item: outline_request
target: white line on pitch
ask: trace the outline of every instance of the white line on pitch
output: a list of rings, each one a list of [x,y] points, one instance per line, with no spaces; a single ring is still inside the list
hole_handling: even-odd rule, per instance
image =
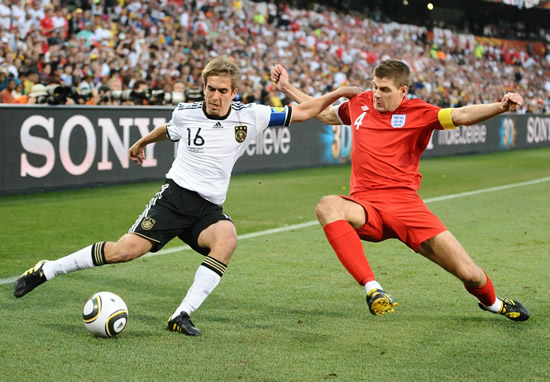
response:
[[[537,184],[550,181],[550,176],[533,180],[511,184],[493,187],[471,191],[424,199],[425,203],[429,203],[447,200],[469,196],[515,188]],[[307,222],[271,229],[239,235],[237,239],[241,240],[289,231],[295,230],[319,224],[317,221],[309,221]],[[169,254],[191,249],[186,245],[175,247],[161,250],[155,253],[149,253],[141,257],[148,257]],[[0,285],[10,284],[14,282],[18,276],[0,279]]]

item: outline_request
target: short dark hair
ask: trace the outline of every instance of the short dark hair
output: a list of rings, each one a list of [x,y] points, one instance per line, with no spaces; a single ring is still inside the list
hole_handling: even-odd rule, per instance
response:
[[[396,87],[409,86],[412,80],[411,77],[411,71],[408,65],[402,61],[393,59],[389,59],[380,62],[374,69],[374,77],[381,78],[391,79]]]
[[[98,93],[106,93],[110,91],[111,91],[110,87],[105,85],[101,85],[98,89]]]
[[[144,84],[148,86],[148,82],[146,80],[142,79],[139,79],[134,82],[133,87],[132,89],[137,90],[140,86],[140,85]]]

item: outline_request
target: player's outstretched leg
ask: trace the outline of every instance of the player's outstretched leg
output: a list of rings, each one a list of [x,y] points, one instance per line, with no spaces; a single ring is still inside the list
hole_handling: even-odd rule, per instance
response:
[[[380,316],[386,313],[390,313],[394,312],[394,307],[398,306],[398,302],[396,302],[392,296],[387,293],[382,289],[371,289],[367,294],[366,300],[369,307],[370,312],[374,315]]]
[[[23,296],[30,292],[37,287],[47,281],[46,277],[44,274],[43,267],[47,260],[41,260],[33,267],[29,269],[20,276],[16,281],[14,285],[13,290],[14,296],[18,298]]]
[[[511,299],[505,299],[497,298],[502,301],[502,308],[497,312],[491,312],[493,313],[500,314],[514,321],[524,321],[529,320],[530,314],[526,308],[520,303]],[[485,307],[480,301],[478,304],[481,309],[488,311],[491,311]]]
[[[186,312],[182,312],[176,316],[171,316],[168,322],[168,330],[180,332],[186,335],[193,336],[201,336],[202,334],[201,330],[195,327],[193,323],[190,318],[189,314]]]

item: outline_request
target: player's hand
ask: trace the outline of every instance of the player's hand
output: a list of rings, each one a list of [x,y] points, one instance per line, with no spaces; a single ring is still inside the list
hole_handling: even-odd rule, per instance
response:
[[[341,96],[350,99],[357,95],[361,93],[362,91],[359,87],[353,86],[343,86],[345,87],[341,87],[337,90],[341,93]]]
[[[523,104],[523,100],[520,94],[516,93],[506,93],[501,101],[501,105],[505,111],[515,111],[517,107],[522,105]]]
[[[139,165],[143,163],[144,159],[145,159],[144,148],[142,147],[136,142],[129,150],[129,158],[137,164]]]
[[[277,64],[272,68],[271,73],[271,79],[274,83],[278,90],[282,91],[289,83],[289,78],[288,73],[285,68],[281,65]]]

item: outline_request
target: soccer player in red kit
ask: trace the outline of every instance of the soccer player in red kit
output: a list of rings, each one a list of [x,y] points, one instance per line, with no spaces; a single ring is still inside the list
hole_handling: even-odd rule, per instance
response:
[[[473,105],[457,108],[441,108],[417,99],[407,99],[406,95],[411,79],[410,68],[400,60],[384,60],[375,69],[371,90],[363,92],[350,100],[326,109],[316,117],[326,124],[343,124],[352,126],[352,155],[350,196],[332,195],[323,197],[316,208],[316,213],[329,242],[343,265],[359,284],[365,287],[370,312],[375,315],[393,312],[397,302],[378,283],[364,253],[361,240],[377,242],[392,238],[398,239],[409,247],[437,264],[460,279],[468,292],[477,298],[481,309],[504,315],[513,321],[525,321],[531,316],[523,305],[514,300],[497,298],[490,278],[471,258],[458,241],[445,226],[427,207],[417,193],[420,186],[419,160],[428,143],[434,129],[453,129],[460,125],[472,125],[513,109],[522,104],[522,97],[516,93],[507,93],[499,103]],[[279,90],[299,104],[311,98],[289,83],[288,74],[282,66],[277,65],[272,69],[271,76]]]

